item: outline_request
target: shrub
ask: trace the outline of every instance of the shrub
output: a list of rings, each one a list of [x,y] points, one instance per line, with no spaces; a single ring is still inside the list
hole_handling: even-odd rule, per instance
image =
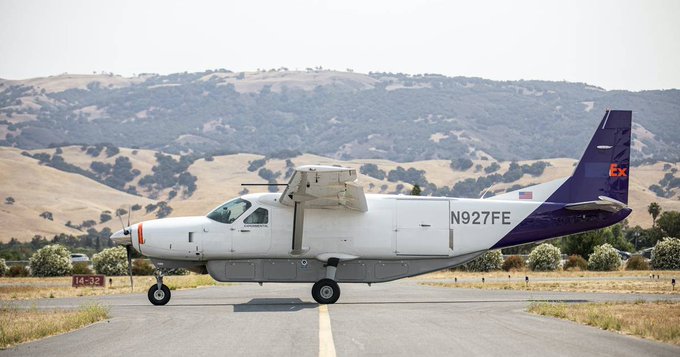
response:
[[[0,259],[0,277],[6,275],[8,271],[8,268],[6,264],[5,259]]]
[[[142,275],[144,276],[149,275],[153,275],[155,269],[152,264],[150,264],[148,260],[142,259],[137,259],[133,261],[132,272],[133,275]]]
[[[40,249],[31,256],[29,263],[32,275],[40,277],[63,276],[71,274],[72,268],[70,253],[64,246],[57,244],[48,245]]]
[[[127,275],[128,273],[128,269],[126,249],[121,246],[106,249],[94,255],[92,260],[95,271],[99,274],[103,274],[108,276]]]
[[[465,264],[464,267],[467,271],[485,272],[497,270],[500,270],[503,264],[503,259],[502,254],[500,250],[496,250],[492,251],[489,251],[485,253],[477,258]]]
[[[73,264],[73,268],[72,272],[73,274],[88,275],[93,274],[92,270],[86,262],[78,262]]]
[[[644,257],[639,255],[635,255],[630,258],[627,262],[625,268],[627,270],[650,270],[650,266],[649,264]]]
[[[528,264],[531,270],[536,271],[554,271],[559,269],[561,264],[561,253],[559,248],[547,243],[543,243],[532,250],[529,256]]]
[[[575,254],[568,257],[567,261],[564,265],[564,270],[577,270],[584,271],[588,269],[588,263],[582,256]]]
[[[590,256],[588,262],[588,269],[596,271],[611,271],[618,270],[621,265],[621,260],[617,251],[610,244],[606,243],[606,244],[601,245],[594,248],[594,252]]]
[[[31,274],[30,273],[29,269],[25,266],[21,265],[14,265],[16,266],[11,266],[8,271],[7,274],[8,277],[27,277]]]
[[[653,269],[674,270],[680,269],[680,239],[667,237],[664,238],[656,244],[652,252],[652,259],[651,261]]]
[[[513,256],[515,255],[508,257],[503,263],[501,268],[505,271],[517,270],[515,271],[523,270],[526,266],[526,265],[523,258],[519,256]]]

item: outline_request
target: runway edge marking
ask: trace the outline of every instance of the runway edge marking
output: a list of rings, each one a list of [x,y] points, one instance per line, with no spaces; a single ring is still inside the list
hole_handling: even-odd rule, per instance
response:
[[[332,333],[330,317],[327,305],[319,305],[319,357],[335,357],[336,353]]]

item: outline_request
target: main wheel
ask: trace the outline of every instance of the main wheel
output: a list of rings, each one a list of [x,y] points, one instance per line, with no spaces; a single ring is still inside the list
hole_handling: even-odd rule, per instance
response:
[[[312,288],[312,296],[317,303],[321,304],[333,304],[339,299],[340,295],[340,289],[338,284],[334,280],[325,278],[319,281],[314,284]]]
[[[153,284],[150,288],[148,292],[148,298],[151,303],[155,305],[164,305],[168,303],[171,297],[171,293],[169,288],[166,285],[162,284],[160,290],[158,290],[157,284]]]

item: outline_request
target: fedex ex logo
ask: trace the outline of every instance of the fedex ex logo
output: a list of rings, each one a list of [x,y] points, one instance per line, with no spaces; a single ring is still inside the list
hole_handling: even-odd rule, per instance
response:
[[[609,172],[609,176],[612,177],[627,177],[627,168],[621,168],[616,164],[612,163],[610,166]]]

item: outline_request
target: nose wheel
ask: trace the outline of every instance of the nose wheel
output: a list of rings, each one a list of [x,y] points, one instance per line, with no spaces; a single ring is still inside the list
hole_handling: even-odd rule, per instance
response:
[[[150,302],[154,305],[164,305],[168,303],[171,297],[171,293],[169,288],[163,284],[163,275],[162,271],[158,270],[155,275],[157,283],[153,285],[149,288],[147,296]]]

